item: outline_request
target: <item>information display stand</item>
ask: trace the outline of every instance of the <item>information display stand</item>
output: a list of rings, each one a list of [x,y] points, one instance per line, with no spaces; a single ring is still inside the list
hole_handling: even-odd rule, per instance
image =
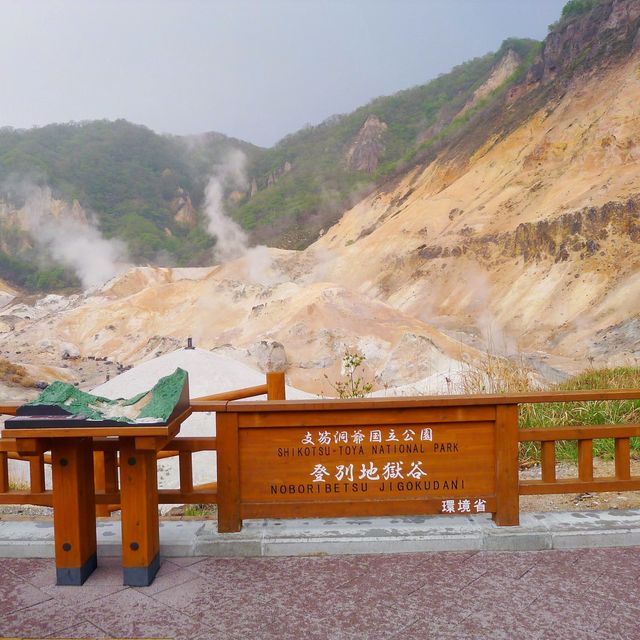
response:
[[[158,426],[123,425],[115,427],[75,426],[71,427],[57,426],[52,420],[51,427],[11,428],[11,420],[7,420],[2,436],[15,438],[18,453],[26,456],[37,455],[50,450],[52,455],[53,501],[56,569],[58,585],[82,585],[97,566],[96,551],[96,519],[93,462],[93,438],[111,438],[117,443],[120,459],[120,478],[122,533],[122,550],[124,584],[131,586],[147,586],[151,584],[159,568],[159,533],[156,452],[178,434],[182,422],[191,413],[188,409],[166,425]]]

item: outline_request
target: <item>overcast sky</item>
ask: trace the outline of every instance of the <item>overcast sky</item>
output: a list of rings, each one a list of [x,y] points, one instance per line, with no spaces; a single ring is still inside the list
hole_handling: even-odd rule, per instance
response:
[[[56,122],[124,118],[162,132],[184,134],[217,131],[266,146],[309,123],[315,124],[336,113],[346,113],[376,97],[426,82],[465,60],[496,50],[507,36],[544,38],[548,25],[558,18],[565,0],[43,0],[0,0],[0,125],[24,128]]]

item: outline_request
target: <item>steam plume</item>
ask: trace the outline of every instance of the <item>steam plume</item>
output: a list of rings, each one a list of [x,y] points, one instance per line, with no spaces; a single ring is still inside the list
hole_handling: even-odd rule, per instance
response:
[[[72,269],[80,280],[84,290],[100,286],[126,268],[126,252],[124,244],[118,240],[106,240],[95,225],[80,208],[70,210],[61,206],[53,200],[50,189],[46,188],[32,187],[29,191],[25,205],[21,212],[37,246],[54,260]]]
[[[238,258],[245,254],[248,248],[248,238],[246,234],[238,224],[226,215],[224,207],[224,198],[225,190],[231,188],[242,189],[247,187],[247,179],[245,171],[246,163],[246,157],[240,150],[234,150],[228,156],[224,163],[216,167],[205,190],[206,204],[205,212],[208,219],[208,232],[217,238],[216,252],[219,260],[225,262]]]
[[[262,245],[249,247],[248,236],[240,226],[226,214],[224,206],[225,192],[230,189],[247,189],[248,179],[246,173],[246,156],[239,150],[233,150],[227,157],[224,163],[216,167],[205,190],[206,200],[205,212],[208,219],[208,232],[217,238],[216,253],[220,262],[224,263],[241,258],[245,260],[246,271],[244,275],[248,280],[264,286],[270,286],[285,281],[286,277],[275,268],[267,247]]]

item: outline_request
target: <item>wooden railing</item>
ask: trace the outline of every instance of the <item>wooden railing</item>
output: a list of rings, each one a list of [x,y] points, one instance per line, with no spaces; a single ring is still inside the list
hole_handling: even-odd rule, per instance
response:
[[[640,425],[605,425],[594,427],[568,427],[548,429],[534,429],[520,432],[520,442],[541,442],[541,480],[520,480],[520,495],[636,490],[640,489],[640,476],[631,476],[630,453],[630,438],[640,436]],[[556,478],[556,445],[557,441],[577,441],[578,453],[578,478]],[[593,443],[594,439],[614,439],[615,475],[610,477],[594,477],[593,462]]]
[[[519,495],[528,495],[640,490],[640,476],[631,474],[631,446],[630,438],[640,436],[640,424],[613,424],[608,425],[570,426],[550,428],[536,428],[519,431],[519,442],[540,442],[541,460],[541,480],[519,480]],[[532,400],[536,402],[614,401],[619,400],[640,399],[640,391],[595,391],[552,394],[550,398]],[[577,477],[571,478],[556,478],[556,443],[561,441],[576,441],[578,454]],[[614,475],[607,477],[594,477],[593,452],[593,440],[612,439],[614,443]]]
[[[521,429],[517,430],[517,442],[522,443],[531,442],[540,443],[541,459],[541,480],[518,479],[517,468],[502,469],[497,482],[510,485],[503,488],[518,495],[640,490],[640,476],[631,474],[631,454],[630,437],[640,437],[640,424],[606,425]],[[0,441],[0,504],[27,504],[51,506],[53,493],[45,487],[45,466],[52,461],[47,453],[38,456],[20,457],[15,451],[15,440],[3,437]],[[192,470],[194,453],[205,451],[217,451],[217,437],[178,437],[168,442],[158,454],[158,459],[178,458],[179,470],[179,487],[175,489],[159,489],[159,502],[165,504],[218,504],[218,488],[216,482],[194,485]],[[525,403],[556,403],[640,399],[640,390],[620,391],[600,391],[521,394],[497,397],[478,396],[431,398],[427,400],[430,406],[459,404],[484,406],[495,403],[505,415],[517,416],[518,406]],[[106,515],[119,508],[118,465],[117,447],[113,440],[103,438],[94,440],[96,502],[98,515]],[[284,400],[284,374],[267,374],[267,381],[264,385],[192,399],[191,412],[214,412],[221,409],[228,402],[266,394],[269,400]],[[594,477],[593,458],[593,440],[614,439],[615,473],[609,477]],[[560,441],[576,441],[578,450],[577,476],[573,478],[558,478],[556,474],[556,443]],[[29,488],[10,488],[7,461],[11,459],[27,460],[29,467]],[[7,415],[15,415],[17,403],[2,403],[0,413]],[[399,405],[407,402],[405,398],[397,400]],[[394,401],[389,398],[387,404],[392,407]],[[498,450],[505,443],[496,442]]]
[[[562,493],[577,493],[611,491],[635,491],[640,489],[640,476],[631,476],[631,443],[630,438],[640,436],[640,424],[611,424],[607,425],[562,426],[551,428],[519,429],[519,442],[531,442],[540,443],[540,463],[542,476],[540,480],[519,480],[519,495],[532,495]],[[566,393],[536,394],[531,398],[531,402],[573,402],[635,400],[640,399],[640,391],[636,390],[622,391],[585,391]],[[556,442],[577,442],[578,456],[578,476],[571,478],[557,478],[556,473]],[[614,443],[614,475],[607,477],[594,477],[593,460],[593,440],[612,439]],[[529,402],[525,397],[521,402]]]
[[[45,488],[45,465],[52,463],[50,453],[27,457],[18,455],[15,448],[15,440],[11,438],[0,438],[0,504],[28,504],[40,506],[52,506],[52,491]],[[205,451],[216,451],[216,436],[206,437],[177,437],[167,443],[158,454],[158,460],[177,457],[179,466],[179,487],[175,489],[159,489],[159,503],[164,504],[217,504],[217,482],[193,485],[192,458],[194,453]],[[94,439],[94,467],[96,498],[96,512],[98,516],[107,516],[120,508],[120,496],[118,482],[118,465],[117,441],[107,438]],[[192,399],[191,412],[211,412],[218,402],[246,399],[266,394],[268,400],[285,400],[285,382],[283,372],[267,373],[265,384]],[[9,483],[8,464],[9,459],[27,461],[29,465],[29,488],[11,488]],[[0,407],[0,414],[12,416],[16,414],[19,403],[2,403]]]
[[[2,438],[0,442],[0,504],[31,504],[39,506],[51,506],[52,502],[51,492],[45,490],[45,463],[50,463],[50,456],[41,455],[22,457],[16,453],[15,440]],[[9,484],[8,459],[27,461],[29,465],[29,488],[11,489]],[[20,403],[1,403],[0,408],[0,414],[14,416]]]

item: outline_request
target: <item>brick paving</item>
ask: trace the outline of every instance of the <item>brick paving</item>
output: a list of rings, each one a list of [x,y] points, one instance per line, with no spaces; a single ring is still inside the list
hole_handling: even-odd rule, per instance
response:
[[[146,588],[124,588],[118,558],[105,558],[83,587],[55,587],[54,561],[49,559],[0,559],[0,638],[165,638],[199,640],[234,639],[413,640],[433,639],[630,640],[640,639],[640,547],[520,552],[459,552],[381,555],[269,558],[173,558],[164,560],[154,584]]]

